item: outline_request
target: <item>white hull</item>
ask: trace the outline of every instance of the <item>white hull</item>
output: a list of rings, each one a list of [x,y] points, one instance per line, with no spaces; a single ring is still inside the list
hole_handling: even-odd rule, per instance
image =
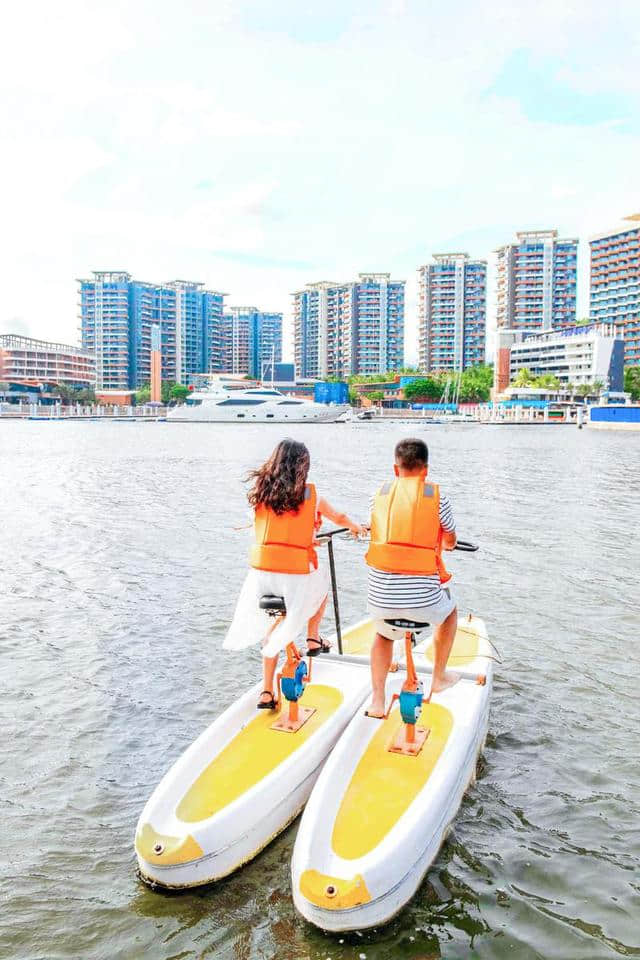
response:
[[[333,423],[343,420],[349,410],[349,406],[319,404],[305,401],[293,402],[282,399],[277,401],[243,405],[230,394],[221,401],[219,397],[194,397],[203,401],[198,405],[186,404],[172,408],[167,414],[167,421],[174,422],[247,423]]]
[[[215,720],[169,770],[152,795],[141,814],[136,831],[136,851],[140,871],[146,879],[165,888],[189,887],[221,879],[255,856],[297,816],[305,804],[325,760],[348,723],[365,699],[369,688],[368,670],[362,665],[317,661],[312,666],[312,680],[300,702],[301,706],[319,704],[316,714],[295,734],[273,731],[270,726],[278,717],[270,711],[256,711],[261,684],[256,685]],[[262,774],[253,773],[260,766]]]
[[[590,406],[587,411],[586,426],[595,430],[606,430],[640,432],[640,404],[626,403],[622,404],[610,403],[609,404],[595,405]]]
[[[640,422],[632,422],[628,423],[620,422],[616,423],[606,422],[595,422],[588,420],[586,425],[591,429],[600,430],[627,431],[636,432],[640,432]]]
[[[425,706],[420,723],[432,730],[418,758],[391,754],[386,748],[401,723],[396,707],[387,721],[372,720],[357,712],[326,763],[307,804],[298,833],[292,859],[292,885],[295,906],[306,919],[325,930],[339,932],[364,929],[388,922],[413,896],[440,849],[469,784],[475,777],[476,761],[486,738],[492,682],[491,662],[484,654],[468,661],[460,672],[465,677],[454,687],[433,698],[433,705]],[[426,780],[417,779],[414,793],[402,793],[404,781],[411,786],[412,765],[423,762]],[[405,678],[402,670],[388,681],[387,696],[399,691]],[[475,670],[487,678],[484,686],[475,683]],[[416,664],[423,672],[426,666],[416,647]],[[472,624],[484,633],[482,621],[474,620]],[[481,644],[481,653],[489,653],[486,641]],[[423,678],[428,688],[428,673]]]

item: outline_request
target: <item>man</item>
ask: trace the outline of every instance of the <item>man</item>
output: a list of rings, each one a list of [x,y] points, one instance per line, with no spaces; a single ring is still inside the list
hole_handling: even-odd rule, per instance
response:
[[[376,634],[371,653],[372,699],[366,715],[380,719],[385,713],[385,685],[392,659],[394,638],[404,636],[406,629],[388,622],[392,620],[408,620],[434,627],[434,662],[431,691],[437,693],[457,683],[458,675],[445,669],[457,629],[457,608],[445,584],[450,578],[442,561],[441,551],[454,549],[457,541],[453,514],[449,500],[441,494],[438,485],[428,480],[428,447],[421,439],[404,439],[395,448],[395,480],[385,483],[373,497],[371,515],[371,542],[366,557],[368,567],[368,608],[375,622]]]

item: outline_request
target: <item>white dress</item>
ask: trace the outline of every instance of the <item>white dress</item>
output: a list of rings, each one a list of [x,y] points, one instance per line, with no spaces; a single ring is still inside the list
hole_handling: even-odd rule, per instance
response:
[[[309,574],[294,574],[278,573],[250,568],[239,595],[233,619],[223,644],[224,649],[240,650],[254,644],[264,644],[262,652],[265,657],[275,656],[291,642],[296,642],[307,637],[307,622],[313,617],[328,594],[328,578],[325,568],[320,566],[315,570],[311,564]],[[270,635],[268,641],[264,642],[275,620],[259,607],[259,598],[264,595],[284,596],[287,614]]]

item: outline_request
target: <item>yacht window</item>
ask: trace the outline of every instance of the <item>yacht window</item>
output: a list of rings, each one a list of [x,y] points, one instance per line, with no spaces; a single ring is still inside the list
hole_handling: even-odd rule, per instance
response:
[[[299,405],[304,401],[296,400],[283,400],[285,401],[280,401],[278,405]]]
[[[202,399],[187,397],[186,401],[186,405],[191,406],[198,406],[202,404]]]
[[[266,418],[273,418],[274,416],[274,414],[266,414]]]
[[[260,399],[241,398],[243,399],[226,399],[216,404],[219,406],[252,406],[261,404],[267,401]]]

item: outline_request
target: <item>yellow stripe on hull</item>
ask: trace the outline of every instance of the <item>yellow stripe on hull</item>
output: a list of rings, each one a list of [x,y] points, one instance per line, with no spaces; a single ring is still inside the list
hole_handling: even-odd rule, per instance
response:
[[[310,684],[306,688],[301,704],[316,709],[310,719],[295,733],[280,732],[270,728],[277,715],[270,711],[260,711],[230,742],[199,776],[179,803],[175,814],[185,823],[194,823],[207,819],[235,800],[269,774],[307,741],[312,735],[339,707],[343,700],[343,693],[337,688],[319,684]],[[283,710],[288,710],[288,705],[284,702]]]
[[[448,661],[448,666],[454,670],[469,665],[480,655],[480,638],[476,629],[465,622],[461,622],[458,626],[455,638]],[[425,654],[427,660],[432,664],[434,659],[433,641],[428,647]]]
[[[335,853],[344,859],[353,860],[363,856],[378,846],[404,813],[427,782],[444,748],[453,727],[453,714],[441,705],[429,703],[423,709],[419,725],[431,731],[418,757],[412,757],[389,752],[388,747],[402,723],[398,708],[394,709],[391,714],[379,727],[361,758],[345,793],[334,824],[332,846]]]
[[[173,866],[190,862],[203,856],[203,850],[191,835],[180,837],[173,837],[157,833],[150,824],[145,824],[136,835],[135,842],[136,851],[146,862],[163,866]]]
[[[347,629],[342,635],[343,652],[346,654],[356,655],[369,654],[375,635],[375,628],[372,620],[368,620]]]

